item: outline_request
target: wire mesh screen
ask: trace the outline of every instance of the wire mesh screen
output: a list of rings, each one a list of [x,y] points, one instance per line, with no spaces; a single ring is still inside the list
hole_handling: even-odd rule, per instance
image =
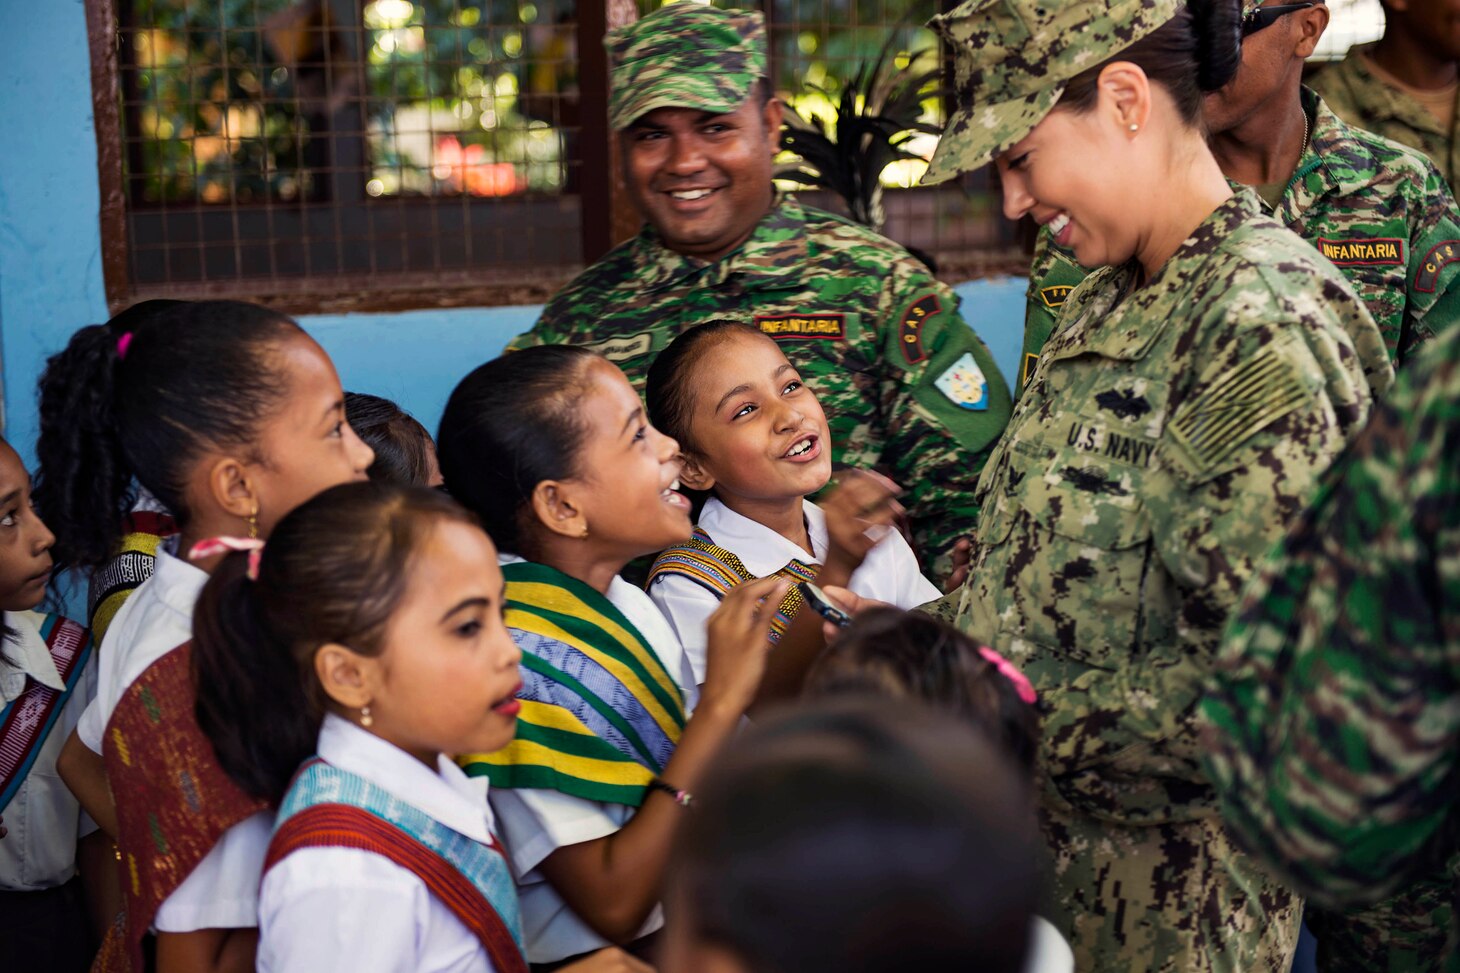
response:
[[[118,13],[129,281],[138,292],[242,292],[330,278],[367,281],[370,287],[435,285],[446,279],[505,279],[536,271],[564,274],[581,262],[575,0],[121,0]]]
[[[808,121],[823,119],[834,132],[836,113],[843,91],[885,54],[885,72],[940,73],[946,66],[936,35],[922,26],[941,6],[937,0],[714,0],[715,6],[759,8],[768,18],[771,81],[786,107]],[[949,277],[963,277],[1006,262],[1018,248],[1016,228],[1003,218],[987,172],[975,173],[936,187],[918,186],[927,162],[907,160],[892,163],[882,172],[884,223],[881,232],[929,257]],[[850,209],[838,192],[809,190],[784,182],[804,202],[847,215]],[[941,82],[936,76],[926,97],[921,100],[921,122],[942,124],[947,105],[933,89]],[[936,135],[918,133],[901,146],[912,154],[928,158],[937,142]],[[661,0],[638,0],[641,15],[663,6]]]
[[[1312,57],[1312,62],[1342,59],[1351,47],[1376,40],[1384,33],[1384,15],[1379,0],[1329,0],[1330,23]]]

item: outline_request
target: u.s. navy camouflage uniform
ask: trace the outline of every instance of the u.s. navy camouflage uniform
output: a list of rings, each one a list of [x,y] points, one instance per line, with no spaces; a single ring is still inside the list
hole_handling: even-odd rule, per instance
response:
[[[1135,264],[1096,271],[1075,293],[979,483],[981,511],[968,584],[941,605],[966,632],[1007,652],[1042,694],[1046,829],[1055,862],[1055,920],[1070,938],[1081,970],[1285,970],[1296,940],[1299,901],[1229,843],[1217,815],[1215,796],[1198,767],[1192,717],[1224,625],[1255,562],[1274,543],[1367,414],[1371,392],[1349,332],[1379,347],[1377,328],[1352,290],[1303,242],[1261,214],[1255,196],[1243,190],[1221,206],[1142,289]]]
[[[1374,44],[1351,47],[1344,60],[1322,67],[1308,81],[1339,117],[1349,124],[1419,150],[1431,159],[1454,191],[1460,169],[1460,100],[1448,124],[1438,119],[1413,97],[1385,82],[1372,71],[1368,55]]]
[[[1254,565],[1303,507],[1319,477],[1364,423],[1374,392],[1392,378],[1379,329],[1350,285],[1305,242],[1262,213],[1256,195],[1240,189],[1195,229],[1147,283],[1139,260],[1097,271],[1076,289],[978,483],[980,511],[968,580],[960,591],[924,609],[951,619],[976,638],[1002,649],[1027,672],[1041,694],[1042,817],[1054,862],[1052,917],[1069,939],[1081,971],[1286,971],[1296,942],[1300,901],[1231,843],[1217,814],[1217,798],[1198,761],[1195,708],[1226,622]],[[1032,131],[1077,73],[1115,55],[1176,15],[1179,0],[970,0],[932,22],[955,52],[959,107],[929,168],[935,179],[982,164]]]
[[[1422,342],[1460,320],[1460,216],[1453,196],[1434,166],[1414,150],[1344,123],[1312,91],[1302,91],[1303,104],[1313,121],[1309,146],[1271,215],[1309,242],[1339,268],[1365,302],[1383,334],[1390,359],[1399,367]],[[1027,296],[1024,342],[1018,385],[1022,389],[1054,327],[1062,302],[1087,273],[1042,230],[1037,237]]]
[[[949,573],[951,547],[974,518],[973,488],[990,448],[1009,419],[1009,389],[987,349],[960,317],[957,297],[901,246],[848,220],[782,198],[775,200],[741,247],[710,263],[671,250],[651,225],[593,265],[554,298],[532,330],[508,347],[567,342],[594,348],[619,365],[641,393],[652,358],[679,333],[707,320],[732,319],[755,325],[774,338],[818,395],[827,413],[835,461],[884,470],[903,487],[915,540],[935,577]],[[765,25],[761,14],[686,3],[669,5],[605,38],[611,62],[610,124],[619,131],[654,109],[682,106],[722,115],[740,108],[766,72]]]
[[[1208,767],[1232,832],[1289,884],[1318,903],[1333,907],[1372,902],[1426,875],[1443,877],[1452,903],[1460,893],[1454,864],[1460,838],[1460,329],[1453,329],[1427,347],[1403,373],[1354,446],[1325,479],[1323,489],[1246,592],[1219,656],[1211,691],[1202,704]],[[1407,960],[1460,972],[1460,927],[1437,911],[1411,916],[1415,930],[1396,930],[1402,936],[1428,931],[1428,953]]]
[[[728,318],[753,323],[775,339],[817,393],[827,413],[836,461],[886,470],[904,489],[915,537],[924,556],[936,555],[938,577],[946,573],[946,552],[977,515],[972,492],[989,450],[1009,419],[1009,390],[985,346],[958,314],[958,297],[901,247],[859,225],[783,197],[736,252],[710,264],[665,248],[651,226],[607,255],[556,296],[530,332],[513,342],[512,348],[539,343],[573,343],[596,349],[621,367],[640,392],[652,358],[679,333],[705,321]]]

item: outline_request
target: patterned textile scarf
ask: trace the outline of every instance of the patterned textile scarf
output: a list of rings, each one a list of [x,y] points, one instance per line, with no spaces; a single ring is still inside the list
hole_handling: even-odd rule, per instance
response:
[[[686,577],[721,599],[736,585],[756,578],[735,554],[717,545],[706,531],[696,526],[689,542],[666,549],[655,561],[649,575],[649,584],[662,575],[678,575]],[[815,580],[818,567],[794,559],[774,573],[793,582],[771,623],[770,641],[778,642],[802,606],[803,600],[796,582]]]
[[[650,781],[666,766],[686,724],[682,691],[641,633],[600,592],[546,565],[523,562],[504,566],[508,607],[505,619],[522,653],[523,704],[514,741],[494,754],[467,754],[458,760],[468,775],[488,777],[492,787],[552,789],[587,800],[640,806]]]

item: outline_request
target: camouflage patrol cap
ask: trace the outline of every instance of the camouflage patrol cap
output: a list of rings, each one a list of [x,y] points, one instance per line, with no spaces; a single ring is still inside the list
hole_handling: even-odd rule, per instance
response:
[[[694,2],[676,2],[662,8],[636,22],[610,32],[605,39],[611,65],[609,116],[612,129],[622,130],[651,110],[666,107],[683,107],[718,113],[732,113],[747,99],[755,82],[766,75],[767,61],[764,19],[760,12],[719,9]]]
[[[981,166],[1029,134],[1057,102],[1071,78],[1111,57],[1169,21],[1182,6],[1181,0],[968,0],[946,14],[936,16],[928,23],[955,52],[957,109],[947,123],[923,183],[936,183]]]

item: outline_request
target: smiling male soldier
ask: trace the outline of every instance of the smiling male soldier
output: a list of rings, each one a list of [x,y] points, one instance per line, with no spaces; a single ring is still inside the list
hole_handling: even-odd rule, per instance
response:
[[[611,63],[610,122],[621,141],[624,181],[647,223],[637,236],[609,253],[557,294],[533,328],[510,346],[571,342],[595,349],[620,366],[640,391],[655,354],[680,332],[710,319],[743,319],[775,338],[819,395],[828,415],[836,461],[884,470],[904,487],[915,539],[930,573],[945,576],[960,527],[974,521],[973,486],[1011,411],[1009,392],[986,347],[958,315],[958,298],[902,247],[857,224],[778,195],[771,181],[783,114],[767,80],[764,20],[760,14],[678,2],[607,35]]]

